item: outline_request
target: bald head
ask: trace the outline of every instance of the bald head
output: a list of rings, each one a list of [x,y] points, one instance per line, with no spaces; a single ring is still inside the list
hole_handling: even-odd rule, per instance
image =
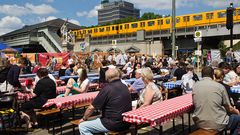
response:
[[[118,70],[119,69],[113,68],[109,68],[106,72],[105,74],[106,78],[107,81],[110,82],[111,82],[115,80],[120,79],[120,74]]]

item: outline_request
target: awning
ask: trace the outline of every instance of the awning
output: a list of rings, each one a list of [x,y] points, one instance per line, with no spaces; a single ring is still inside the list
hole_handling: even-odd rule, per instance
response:
[[[126,53],[139,53],[140,51],[140,49],[134,46],[132,46],[125,50]]]
[[[4,43],[0,43],[0,50],[2,50],[8,48],[8,45]]]
[[[104,52],[100,49],[96,48],[93,50],[91,51],[93,52]]]
[[[115,53],[113,52],[118,53],[122,51],[118,48],[110,48],[106,51],[110,53]]]

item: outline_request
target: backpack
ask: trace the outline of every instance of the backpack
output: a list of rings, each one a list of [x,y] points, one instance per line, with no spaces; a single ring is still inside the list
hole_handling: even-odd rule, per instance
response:
[[[181,86],[183,90],[184,93],[191,93],[192,91],[193,85],[195,84],[195,80],[193,80],[193,76],[188,74],[184,74],[186,75],[183,75],[182,79],[183,81]]]

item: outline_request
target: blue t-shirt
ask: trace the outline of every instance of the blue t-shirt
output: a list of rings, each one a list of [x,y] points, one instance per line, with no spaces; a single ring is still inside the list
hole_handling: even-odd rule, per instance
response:
[[[74,72],[73,71],[72,69],[67,69],[65,72],[65,76],[72,76],[70,75]]]
[[[138,78],[140,79],[136,79],[132,85],[132,88],[138,92],[139,93],[145,86],[144,82],[143,82],[142,78]]]

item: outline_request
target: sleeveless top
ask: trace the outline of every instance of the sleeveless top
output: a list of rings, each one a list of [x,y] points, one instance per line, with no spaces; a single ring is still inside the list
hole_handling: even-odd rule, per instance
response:
[[[153,91],[155,92],[153,96],[151,104],[152,103],[153,103],[157,101],[161,101],[163,100],[161,91],[160,90],[157,85],[152,82],[151,82],[146,86],[147,87],[143,89],[140,95],[138,102],[138,106],[141,106],[144,102],[145,93],[148,91],[154,90]]]

